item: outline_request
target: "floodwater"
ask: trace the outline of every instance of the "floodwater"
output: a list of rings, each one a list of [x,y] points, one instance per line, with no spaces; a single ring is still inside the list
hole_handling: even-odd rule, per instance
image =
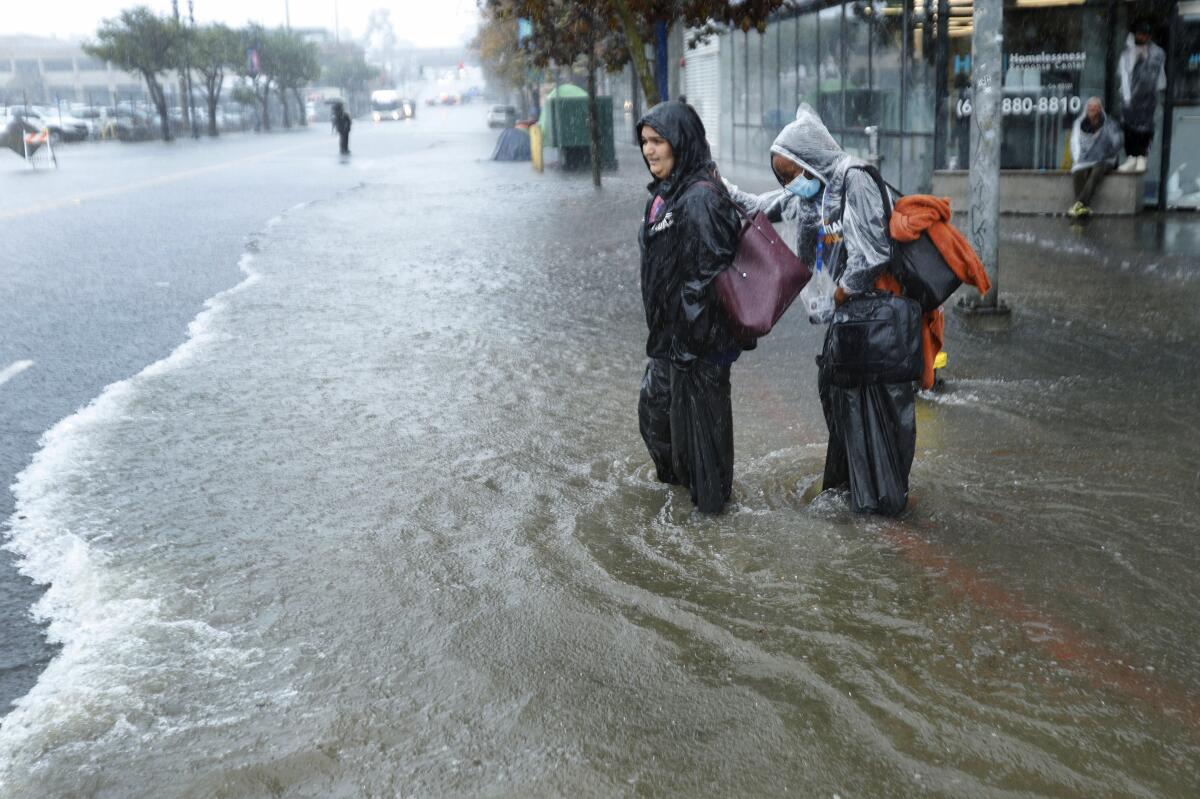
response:
[[[245,281],[210,301],[178,351],[104,394],[50,431],[18,483],[10,537],[28,575],[51,585],[37,609],[63,650],[0,726],[0,795],[16,797],[269,797],[622,795],[1186,797],[1200,786],[1200,634],[1196,498],[1200,493],[1200,412],[1195,401],[1198,285],[1194,273],[1128,266],[1082,245],[1047,254],[1033,233],[1006,242],[1002,291],[1018,310],[1012,332],[992,337],[948,322],[952,391],[920,400],[912,508],[899,521],[854,516],[836,493],[812,498],[825,447],[813,360],[821,334],[797,315],[733,368],[737,466],[734,505],[718,518],[695,514],[685,492],[656,484],[635,423],[643,337],[635,241],[644,177],[629,165],[597,195],[581,180],[485,161],[492,135],[448,131],[405,165],[335,197],[289,210],[260,234],[242,258]]]

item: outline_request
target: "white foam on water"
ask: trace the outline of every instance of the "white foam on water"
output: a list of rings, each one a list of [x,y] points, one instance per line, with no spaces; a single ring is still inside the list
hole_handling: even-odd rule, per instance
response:
[[[112,532],[80,509],[71,487],[87,481],[97,459],[94,448],[98,432],[124,416],[143,382],[184,366],[220,334],[212,323],[234,296],[259,282],[263,276],[253,268],[254,256],[248,252],[241,257],[238,268],[247,276],[237,285],[210,298],[188,328],[187,339],[170,354],[127,379],[110,384],[91,403],[55,424],[40,440],[40,449],[12,486],[15,502],[4,547],[18,555],[17,568],[34,582],[48,587],[31,611],[37,621],[47,624],[47,639],[63,647],[28,694],[18,700],[0,725],[0,796],[15,767],[31,768],[23,744],[43,730],[62,723],[87,723],[87,709],[99,695],[120,696],[124,690],[119,681],[126,664],[113,657],[153,638],[183,636],[182,646],[226,651],[230,657],[239,657],[230,647],[227,634],[197,622],[190,629],[180,629],[180,620],[161,617],[161,586],[111,567],[108,556],[89,543],[109,538]]]

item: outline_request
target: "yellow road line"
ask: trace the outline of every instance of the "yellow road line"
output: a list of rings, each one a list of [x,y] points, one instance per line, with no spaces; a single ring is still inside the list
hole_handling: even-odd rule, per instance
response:
[[[118,195],[177,182],[201,175],[308,147],[313,147],[326,142],[307,142],[295,145],[206,166],[193,168],[124,185],[105,189],[99,189],[57,200],[9,211],[0,212],[0,219],[12,219],[78,205],[86,201]]]

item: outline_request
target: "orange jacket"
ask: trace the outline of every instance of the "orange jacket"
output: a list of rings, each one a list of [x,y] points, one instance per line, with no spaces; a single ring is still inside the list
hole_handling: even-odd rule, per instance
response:
[[[922,232],[926,232],[949,266],[962,281],[977,288],[981,295],[990,290],[990,283],[983,265],[965,237],[950,224],[951,215],[949,198],[940,198],[927,195],[911,195],[898,199],[892,212],[889,233],[894,240],[903,242],[916,240]],[[944,343],[944,315],[942,309],[938,308],[923,315],[921,330],[924,361],[924,372],[921,379],[921,388],[930,389],[934,382],[934,361]],[[890,272],[885,271],[876,281],[876,288],[898,294],[902,293],[901,286]]]

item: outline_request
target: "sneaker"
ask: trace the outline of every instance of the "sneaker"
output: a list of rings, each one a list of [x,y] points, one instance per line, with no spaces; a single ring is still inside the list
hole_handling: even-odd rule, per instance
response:
[[[1081,210],[1083,207],[1082,202],[1076,201],[1072,207],[1065,213],[1072,218],[1077,218],[1080,216]]]
[[[1080,203],[1077,216],[1080,217],[1088,217],[1092,215],[1092,209],[1089,207]]]
[[[1147,158],[1144,156],[1138,156],[1136,165],[1133,171],[1138,172],[1145,172],[1147,168]]]
[[[1139,157],[1130,155],[1118,168],[1117,171],[1123,173],[1133,172],[1136,169]]]

